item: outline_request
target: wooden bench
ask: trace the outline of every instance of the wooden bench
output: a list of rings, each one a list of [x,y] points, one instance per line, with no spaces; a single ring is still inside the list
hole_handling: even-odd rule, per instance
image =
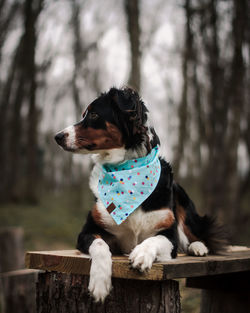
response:
[[[99,313],[103,312],[110,313],[148,313],[171,313],[177,313],[181,312],[179,285],[177,278],[186,278],[186,286],[203,289],[202,296],[201,313],[250,313],[250,248],[244,251],[228,252],[222,255],[202,257],[193,257],[181,255],[177,259],[164,263],[154,263],[151,270],[147,273],[141,273],[130,268],[128,258],[124,256],[113,256],[112,279],[113,289],[104,304],[95,303],[88,294],[88,278],[91,261],[87,255],[80,255],[77,250],[30,252],[26,253],[26,268],[45,270],[38,275],[37,292],[37,312],[64,313],[69,312],[74,313],[78,312]]]

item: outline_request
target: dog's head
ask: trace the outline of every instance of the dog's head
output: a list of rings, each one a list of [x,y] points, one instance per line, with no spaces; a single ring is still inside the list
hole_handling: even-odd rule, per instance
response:
[[[153,145],[154,146],[160,142],[152,128],[149,136],[150,129],[147,126],[147,109],[137,92],[129,88],[118,89],[116,88],[111,88],[108,93],[104,93],[89,105],[83,114],[82,120],[76,124],[68,127],[55,136],[56,141],[64,150],[79,153],[101,153],[109,150],[122,148],[127,150],[130,149],[135,149],[143,144],[149,153]]]

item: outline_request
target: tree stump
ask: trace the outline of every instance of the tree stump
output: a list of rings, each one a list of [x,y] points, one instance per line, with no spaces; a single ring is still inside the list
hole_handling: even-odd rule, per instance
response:
[[[5,273],[0,276],[0,282],[2,286],[2,297],[1,301],[2,309],[0,312],[7,313],[34,313],[36,310],[36,288],[37,270],[29,270],[26,269]]]
[[[243,290],[239,290],[238,292],[218,290],[203,290],[202,293],[201,309],[201,313],[250,313],[250,293]]]
[[[110,295],[106,299],[104,304],[99,303],[95,303],[88,293],[88,285],[89,277],[84,275],[74,274],[66,274],[54,272],[39,273],[37,295],[37,313],[69,313],[67,312],[76,313],[132,313],[181,313],[179,286],[177,281],[170,280],[160,281],[138,280],[112,278],[113,288]]]
[[[243,272],[209,276],[190,278],[187,281],[187,286],[189,287],[202,289],[201,313],[250,313],[250,286],[249,282],[250,278],[250,271],[246,271],[248,272]]]
[[[8,227],[4,228],[0,228],[0,272],[7,272],[23,268],[24,266],[24,259],[23,236],[23,229],[20,227]]]

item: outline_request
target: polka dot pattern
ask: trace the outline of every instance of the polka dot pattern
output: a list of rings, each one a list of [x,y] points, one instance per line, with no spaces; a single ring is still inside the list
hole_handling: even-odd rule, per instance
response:
[[[127,217],[147,199],[156,187],[160,177],[161,167],[158,155],[158,147],[155,147],[146,157],[134,159],[114,166],[111,164],[107,164],[102,167],[102,171],[99,178],[98,191],[101,199],[106,208],[112,203],[115,205],[115,209],[110,213],[112,217],[118,225],[125,221]]]

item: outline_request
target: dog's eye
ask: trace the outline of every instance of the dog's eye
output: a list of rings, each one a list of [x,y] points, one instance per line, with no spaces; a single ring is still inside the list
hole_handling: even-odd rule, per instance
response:
[[[95,112],[90,112],[89,115],[90,119],[94,120],[98,119],[99,115]]]

